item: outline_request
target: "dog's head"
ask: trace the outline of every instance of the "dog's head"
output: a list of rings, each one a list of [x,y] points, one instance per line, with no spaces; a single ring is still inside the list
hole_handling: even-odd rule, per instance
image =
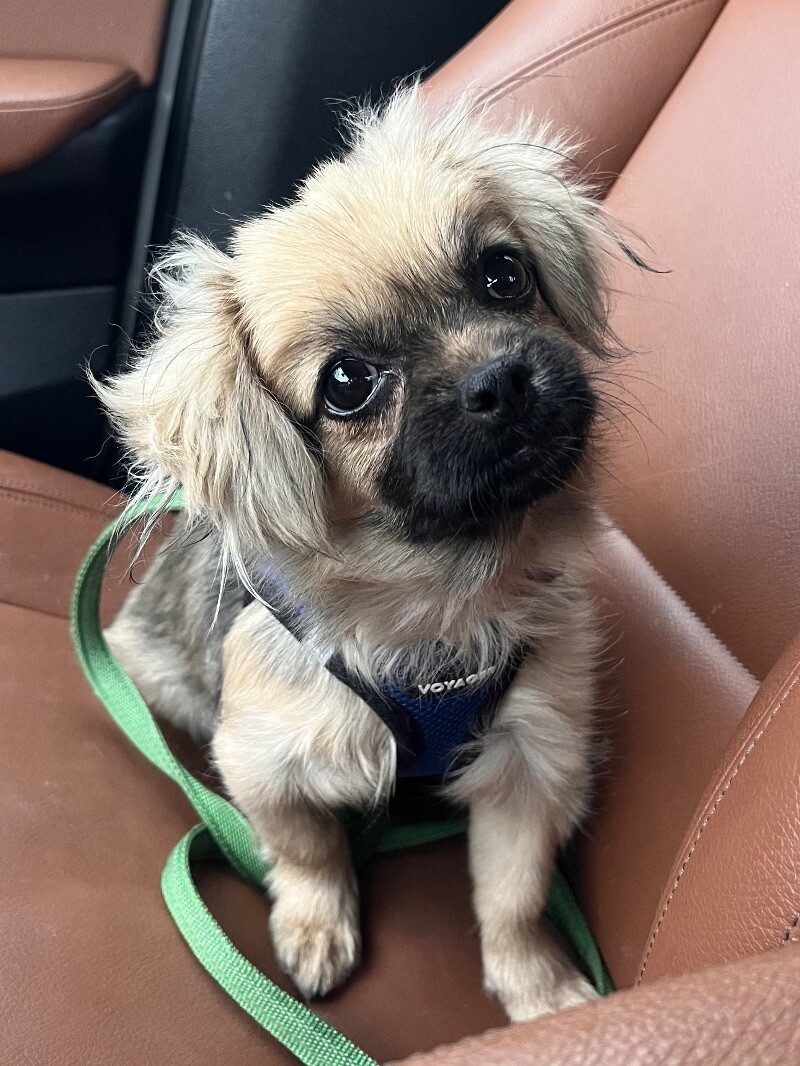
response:
[[[465,104],[443,115],[428,112],[416,87],[399,92],[385,108],[354,120],[348,154],[321,165],[302,186],[296,200],[241,225],[227,255],[195,239],[183,240],[159,269],[165,301],[156,319],[157,336],[129,371],[99,388],[149,492],[183,486],[188,510],[210,516],[242,555],[281,546],[304,551],[329,547],[338,530],[363,519],[411,540],[494,534],[567,483],[584,457],[595,411],[590,362],[603,357],[605,340],[604,265],[615,243],[599,208],[571,178],[563,145],[545,130],[505,136],[490,132]]]

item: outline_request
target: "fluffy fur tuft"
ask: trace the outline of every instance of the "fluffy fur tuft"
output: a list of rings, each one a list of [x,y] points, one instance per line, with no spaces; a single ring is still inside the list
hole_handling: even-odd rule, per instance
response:
[[[251,363],[232,291],[231,258],[198,237],[185,235],[154,267],[150,281],[161,298],[149,342],[135,355],[132,370],[108,382],[91,381],[128,456],[131,487],[129,508],[183,491],[189,527],[210,518],[222,536],[223,561],[220,580],[224,584],[228,561],[232,561],[241,581],[250,586],[246,559],[265,542],[284,545],[303,554],[321,549],[323,490],[321,471],[280,401],[272,394]],[[254,456],[254,444],[283,459],[284,469],[278,478]]]
[[[394,167],[399,174],[407,172],[409,158],[435,159],[437,167],[464,168],[484,183],[487,193],[506,197],[516,218],[527,228],[541,264],[540,281],[556,310],[578,339],[597,355],[611,354],[605,279],[613,259],[632,255],[594,195],[593,185],[577,177],[573,160],[578,146],[549,122],[522,118],[516,126],[499,136],[468,93],[443,110],[425,109],[420,83],[412,82],[381,106],[356,108],[345,114],[345,127],[355,163],[368,168]]]

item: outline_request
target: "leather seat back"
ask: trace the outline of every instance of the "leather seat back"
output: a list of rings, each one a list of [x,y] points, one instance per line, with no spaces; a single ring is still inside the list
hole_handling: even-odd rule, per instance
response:
[[[664,577],[707,625],[757,678],[763,678],[800,625],[800,555],[797,550],[800,513],[800,434],[798,430],[800,306],[800,215],[798,211],[800,64],[800,8],[790,0],[730,0],[701,50],[608,197],[609,208],[646,238],[664,275],[619,273],[615,329],[639,353],[624,367],[621,378],[632,425],[608,456],[614,477],[605,487],[609,510]]]

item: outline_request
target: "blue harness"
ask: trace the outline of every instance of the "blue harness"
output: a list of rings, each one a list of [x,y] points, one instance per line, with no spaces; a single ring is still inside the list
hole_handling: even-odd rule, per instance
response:
[[[490,725],[498,705],[514,677],[522,657],[521,651],[500,668],[487,674],[444,678],[420,685],[408,685],[394,680],[373,688],[347,672],[339,658],[335,657],[326,663],[327,669],[360,696],[384,722],[394,736],[397,752],[398,778],[429,777],[441,779],[464,763],[456,750],[482,734]]]
[[[522,660],[523,651],[520,647],[497,669],[457,677],[443,676],[420,684],[394,680],[372,687],[348,671],[338,654],[324,664],[330,673],[353,691],[377,714],[390,730],[396,742],[398,778],[442,778],[464,763],[457,749],[487,729]],[[277,619],[302,643],[304,624],[302,606],[282,606],[269,608]],[[287,590],[281,576],[271,573],[269,583],[285,596]],[[246,602],[253,601],[249,593]]]

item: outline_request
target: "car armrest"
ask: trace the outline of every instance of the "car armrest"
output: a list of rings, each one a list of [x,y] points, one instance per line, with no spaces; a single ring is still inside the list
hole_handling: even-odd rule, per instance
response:
[[[105,115],[133,91],[137,84],[136,74],[117,64],[97,61],[0,57],[0,174],[14,172],[35,163],[61,144]]]
[[[779,1066],[800,1058],[800,1030],[796,1022],[800,1008],[800,947],[789,944],[759,956],[621,993],[595,1003],[535,1021],[498,1030],[404,1060],[403,1066],[532,1066],[546,1063],[561,1066],[619,1066],[676,1066],[689,1062],[702,1062],[708,1066]]]

